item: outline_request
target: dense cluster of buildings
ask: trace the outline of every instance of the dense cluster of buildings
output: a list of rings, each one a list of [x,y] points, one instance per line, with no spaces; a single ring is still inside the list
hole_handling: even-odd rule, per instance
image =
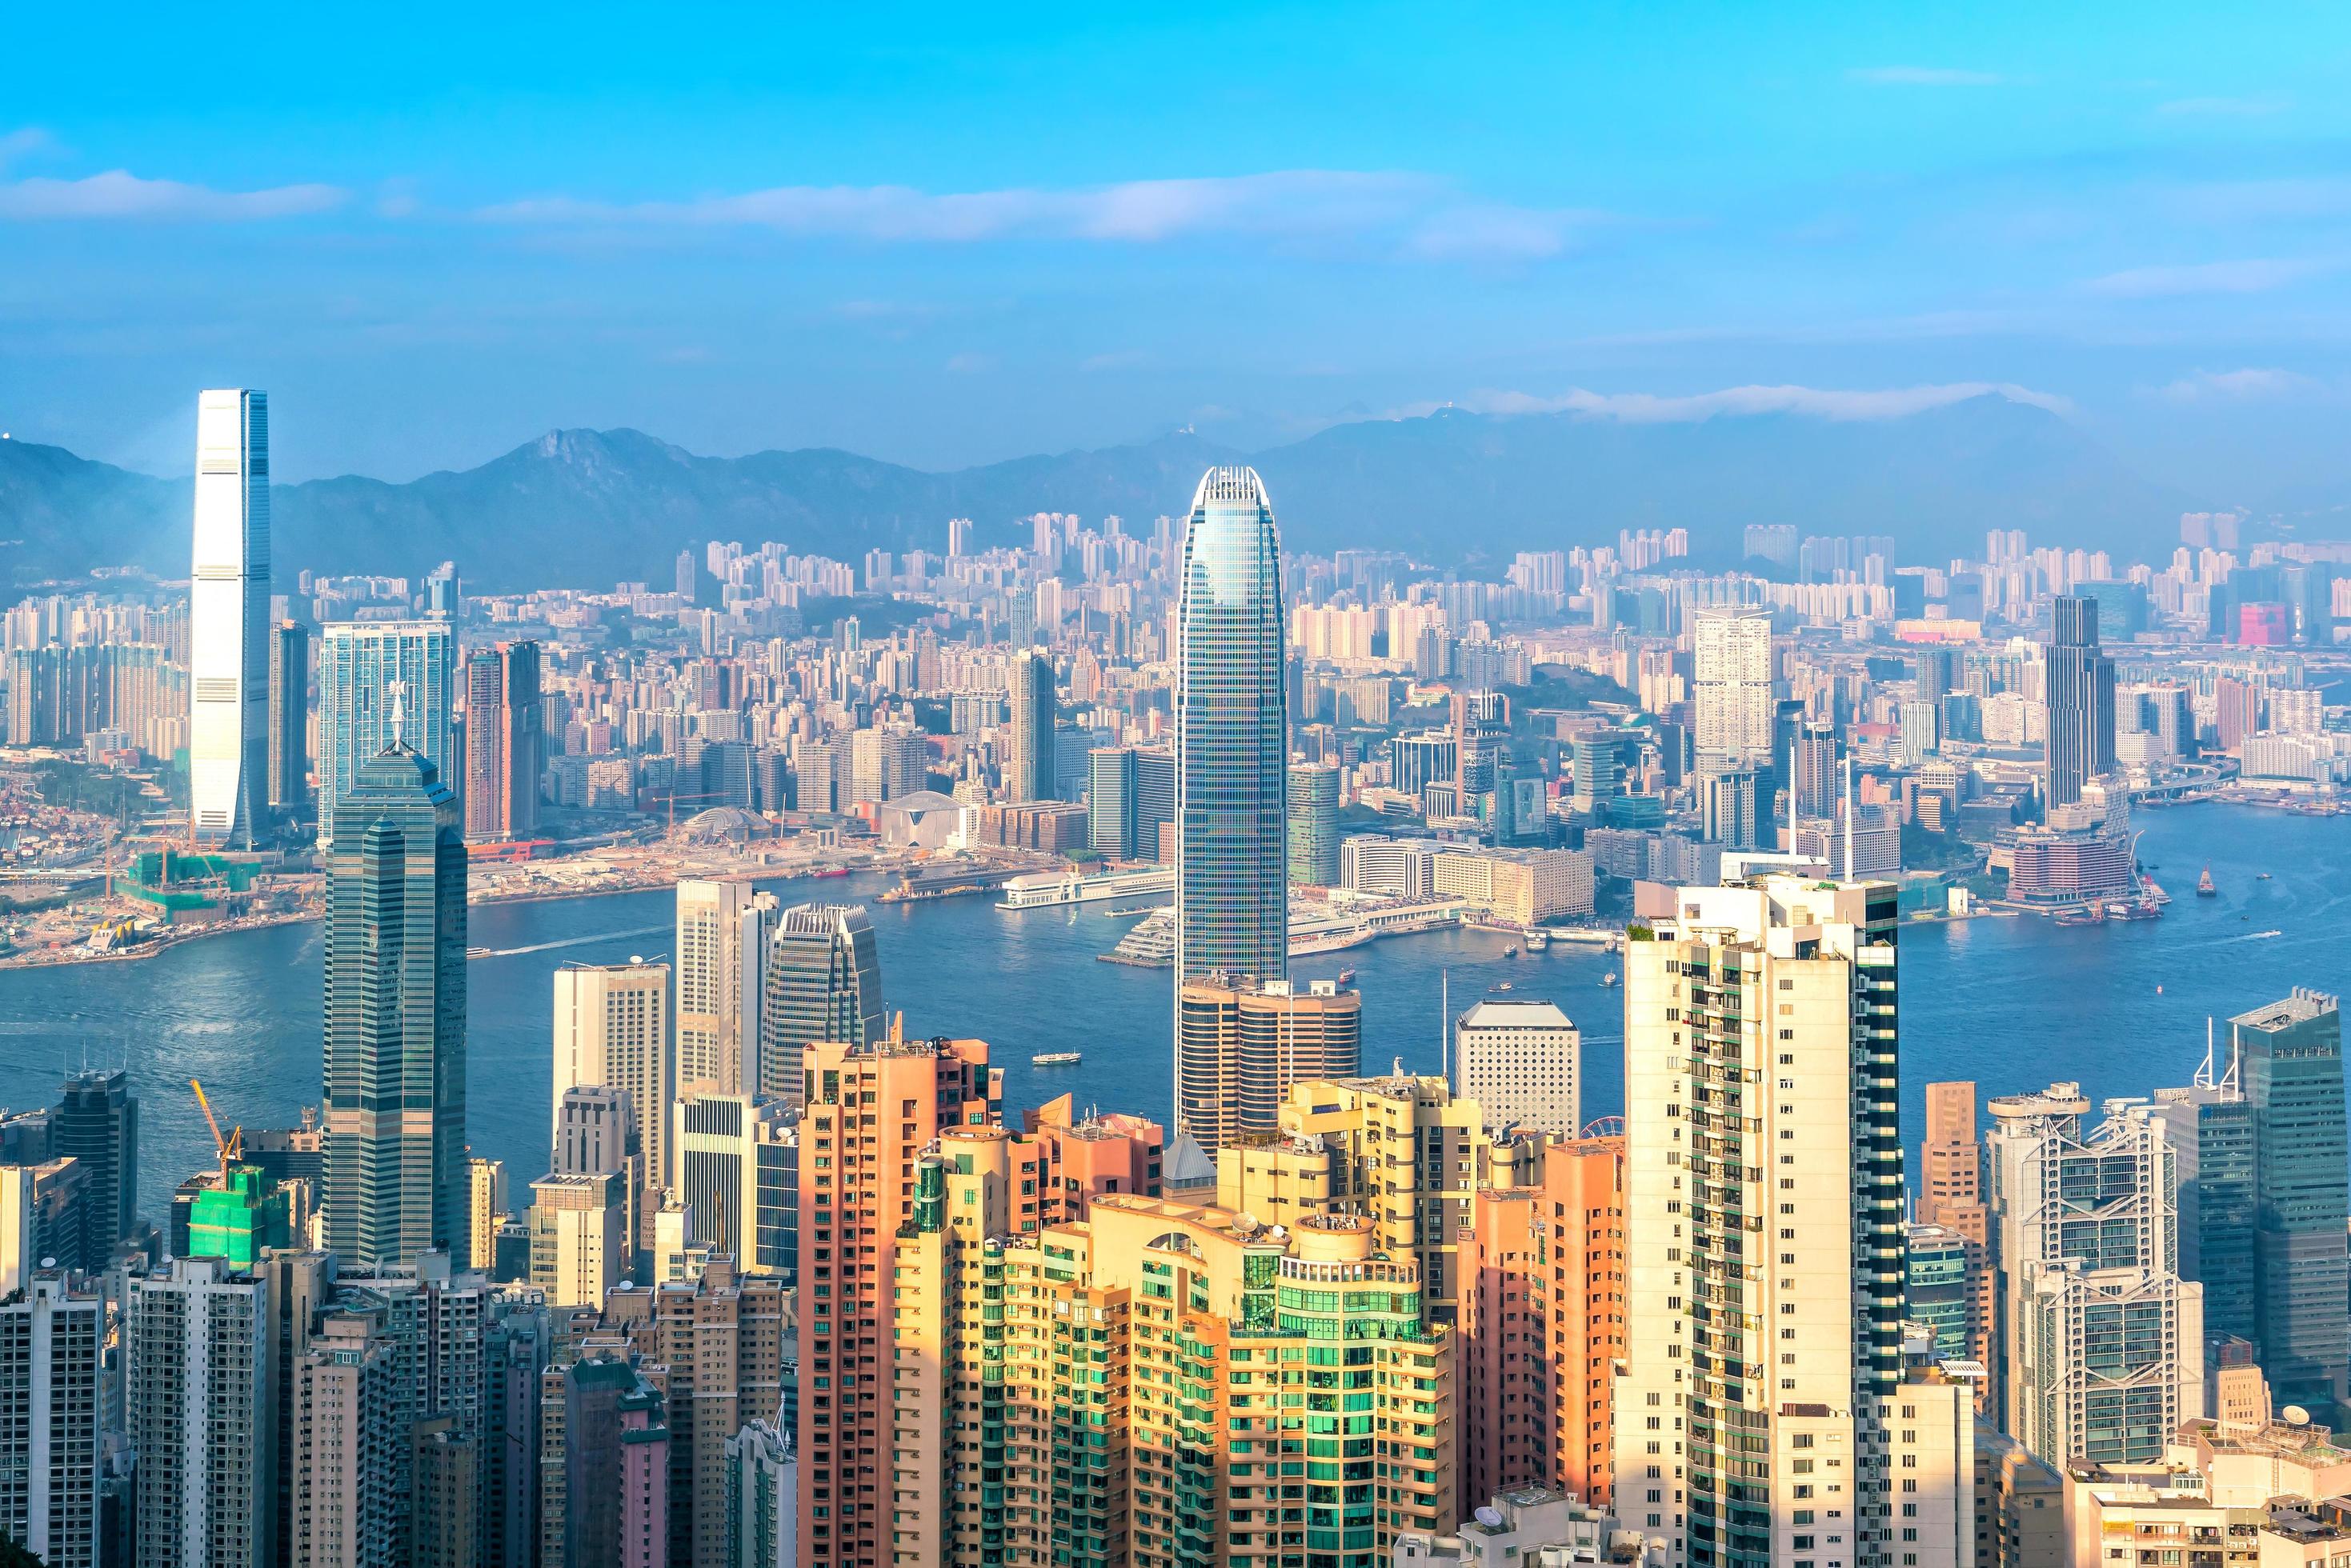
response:
[[[1221,467],[1147,537],[1041,514],[1025,547],[868,556],[861,571],[772,545],[682,556],[673,589],[468,600],[447,568],[423,585],[302,581],[307,614],[269,597],[266,400],[232,391],[202,400],[193,586],[147,629],[183,670],[183,713],[120,749],[187,752],[193,836],[225,855],[315,842],[326,885],[319,1113],[299,1129],[226,1137],[157,1229],[141,1218],[137,1106],[120,1071],[74,1074],[55,1107],[0,1118],[0,1535],[51,1564],[803,1568],[1333,1568],[1612,1561],[1678,1568],[2037,1568],[2041,1563],[2329,1562],[2351,1547],[2351,1459],[2328,1440],[2351,1399],[2351,1182],[2337,1005],[2310,991],[2241,1013],[2189,1086],[2092,1107],[2071,1083],[1978,1103],[1974,1084],[1935,1085],[1909,1184],[1899,1132],[1902,876],[1909,836],[1974,845],[2018,902],[2067,908],[2145,898],[2127,843],[2132,797],[2218,777],[2199,754],[2331,730],[2287,639],[2325,643],[2339,608],[2322,565],[2208,541],[2159,573],[1993,539],[1977,567],[1895,568],[1891,543],[1750,530],[1746,554],[1797,579],[1695,573],[1680,529],[1517,559],[1501,584],[1433,579],[1394,556],[1286,556],[1259,476]],[[1007,1107],[996,1042],[925,1034],[890,1004],[866,913],[712,879],[680,882],[668,954],[556,971],[546,1169],[512,1172],[465,1143],[468,862],[574,817],[685,805],[790,832],[925,833],[938,851],[1018,847],[1173,866],[1166,1108]],[[1587,1116],[1576,1022],[1540,997],[1483,997],[1449,1019],[1443,1074],[1366,1073],[1361,993],[1290,973],[1299,898],[1436,900],[1513,929],[1588,915],[1623,883],[1624,1114]],[[19,679],[95,657],[129,607],[11,613],[11,740],[86,740]],[[867,641],[852,617],[810,638],[801,613],[860,587],[943,612]],[[2110,643],[2100,624],[2236,628],[2223,651]],[[683,646],[598,638],[621,619],[676,628]]]

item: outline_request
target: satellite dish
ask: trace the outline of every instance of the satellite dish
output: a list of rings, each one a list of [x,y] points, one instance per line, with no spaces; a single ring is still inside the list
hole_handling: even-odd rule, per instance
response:
[[[1498,1530],[1504,1528],[1505,1522],[1499,1511],[1489,1506],[1480,1506],[1475,1510],[1474,1516],[1479,1523],[1489,1529]]]
[[[1232,1229],[1237,1234],[1246,1235],[1253,1233],[1258,1228],[1258,1223],[1254,1216],[1245,1211],[1235,1214],[1232,1223]]]
[[[2284,1407],[2281,1413],[2283,1420],[2290,1427],[2305,1427],[2310,1423],[2311,1416],[2307,1409],[2298,1405],[2289,1405]]]

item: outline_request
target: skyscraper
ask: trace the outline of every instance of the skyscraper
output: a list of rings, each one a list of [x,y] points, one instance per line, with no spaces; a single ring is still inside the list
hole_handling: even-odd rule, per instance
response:
[[[2048,805],[2067,805],[2080,799],[2085,781],[2112,770],[2116,762],[2116,675],[2112,660],[2100,649],[2097,599],[2060,595],[2053,601],[2053,639],[2044,651],[2044,700],[2047,710]]]
[[[99,1559],[99,1479],[102,1415],[107,1408],[108,1303],[99,1295],[74,1293],[59,1273],[39,1273],[12,1290],[0,1304],[0,1453],[9,1457],[0,1467],[0,1541],[16,1542],[50,1568],[96,1568]]]
[[[191,824],[196,840],[206,845],[251,847],[266,818],[270,521],[266,394],[251,389],[204,390],[199,400],[189,647]]]
[[[276,811],[296,814],[308,805],[308,740],[309,632],[302,623],[287,619],[271,628],[269,638],[267,743],[267,804]]]
[[[1287,874],[1291,884],[1329,888],[1340,881],[1340,838],[1338,830],[1339,772],[1333,765],[1310,765],[1292,769],[1288,776]]]
[[[1977,1088],[1971,1081],[1929,1083],[1926,1088],[1926,1126],[1921,1149],[1917,1219],[1919,1224],[1939,1228],[1958,1236],[1965,1245],[1968,1356],[1990,1364],[1995,1313],[1990,1210],[1984,1200],[1981,1144],[1978,1137]]]
[[[2300,1404],[2315,1415],[2351,1397],[2346,1362],[2351,1360],[2351,1332],[2346,1324],[2346,1115],[2339,1011],[2335,997],[2299,988],[2287,998],[2230,1020],[2246,1099],[2252,1108],[2257,1150],[2257,1225],[2254,1235],[2259,1357],[2278,1404]]]
[[[818,1041],[861,1047],[881,1042],[885,1033],[882,980],[872,925],[862,907],[809,904],[780,910],[768,950],[758,1041],[758,1092],[799,1105],[804,1095],[802,1048]]]
[[[540,648],[537,642],[521,641],[476,651],[465,664],[466,722],[464,804],[467,841],[480,843],[528,838],[537,831],[544,735],[540,700]]]
[[[1766,1564],[1809,1558],[1823,1528],[1856,1541],[1851,1562],[1891,1527],[1890,1449],[1899,1378],[1903,1236],[1896,1086],[1896,889],[1890,885],[1766,876],[1746,885],[1678,889],[1672,919],[1636,929],[1625,950],[1627,1331],[1616,1390],[1614,1505],[1628,1525],[1667,1542],[1668,1563]]]
[[[275,1337],[267,1279],[235,1272],[225,1258],[175,1259],[168,1272],[131,1278],[123,1309],[126,1417],[131,1442],[137,1454],[133,1562],[137,1568],[267,1568],[275,1562],[277,1402],[273,1380]]]
[[[456,802],[434,763],[399,740],[397,718],[391,745],[362,765],[325,814],[330,826],[324,967],[325,1223],[328,1244],[354,1271],[410,1263],[429,1248],[465,1253],[465,851]]]
[[[91,1258],[101,1260],[135,1231],[139,1169],[138,1106],[124,1070],[87,1068],[68,1076],[50,1120],[50,1154],[77,1160],[85,1172],[85,1193],[93,1206],[93,1218],[85,1230],[85,1243]]]
[[[766,935],[771,930],[777,906],[772,896],[757,892],[748,883],[685,879],[676,887],[676,1060],[673,1098],[701,1092],[741,1093],[755,1083]]]
[[[1273,1129],[1279,1107],[1294,1082],[1354,1077],[1361,1070],[1362,1005],[1360,994],[1325,980],[1295,988],[1287,980],[1256,981],[1242,975],[1213,974],[1189,981],[1178,989],[1176,1124],[1179,1135],[1187,1135],[1212,1156],[1244,1131]]]
[[[1056,708],[1053,670],[1050,654],[1026,649],[1014,656],[1010,670],[1009,714],[1011,735],[1010,751],[1003,770],[1006,800],[1015,802],[1056,799]]]
[[[336,623],[325,627],[319,659],[319,753],[316,760],[321,847],[328,844],[336,801],[352,786],[361,767],[392,742],[394,709],[400,715],[399,738],[435,767],[455,792],[459,776],[455,749],[455,638],[450,622],[426,621]]]
[[[1719,610],[1699,615],[1695,621],[1695,742],[1699,757],[1736,763],[1771,763],[1772,716],[1771,620],[1769,616]]]
[[[1287,736],[1280,545],[1275,519],[1255,470],[1218,466],[1204,474],[1193,501],[1183,545],[1177,619],[1176,724],[1176,990],[1203,974],[1223,973],[1278,981],[1287,978]],[[1186,1130],[1187,1102],[1205,1114],[1215,1100],[1206,1086],[1188,1081],[1187,1055],[1178,1049],[1176,1092],[1177,1134]]]
[[[1993,1375],[2000,1426],[2053,1465],[2081,1459],[2105,1464],[2158,1459],[2180,1423],[2199,1412],[2203,1385],[2202,1287],[2179,1277],[2177,1156],[2166,1118],[2146,1101],[2109,1101],[2104,1121],[2086,1132],[2081,1123],[2090,1106],[2075,1083],[2059,1083],[2040,1093],[1994,1098],[1989,1158],[2001,1286],[1999,1340]]]
[[[669,1127],[672,1106],[679,1092],[669,1042],[670,968],[664,963],[633,961],[616,965],[568,964],[557,970],[553,981],[553,1057],[552,1107],[559,1112],[565,1092],[576,1086],[604,1086],[626,1093],[637,1117],[648,1186],[666,1186],[672,1179]]]

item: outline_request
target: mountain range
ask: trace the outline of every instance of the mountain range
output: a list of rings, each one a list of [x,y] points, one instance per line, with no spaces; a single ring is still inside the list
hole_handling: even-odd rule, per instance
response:
[[[669,582],[677,551],[710,539],[768,540],[858,564],[868,548],[944,550],[947,518],[972,517],[979,545],[1026,543],[1025,517],[1040,510],[1124,517],[1133,531],[1184,509],[1205,466],[1246,461],[1261,472],[1290,547],[1320,552],[1348,546],[1400,550],[1436,565],[1492,567],[1518,550],[1611,542],[1621,528],[1687,526],[1698,562],[1736,563],[1745,524],[1791,523],[1802,534],[1892,534],[1906,562],[1932,563],[1979,553],[1987,528],[2024,528],[2034,540],[2147,556],[2168,547],[2179,513],[2200,503],[2135,475],[2086,433],[2050,410],[1989,393],[1896,419],[1836,421],[1802,413],[1721,414],[1699,421],[1642,422],[1582,414],[1485,414],[1447,408],[1421,417],[1341,424],[1293,443],[1245,454],[1183,432],[1105,449],[1026,457],[950,472],[930,472],[825,448],[705,458],[633,430],[551,431],[478,467],[396,483],[351,475],[273,488],[274,555],[282,590],[295,570],[416,576],[450,558],[478,592]],[[168,577],[186,576],[191,483],[133,472],[35,442],[0,441],[0,570],[22,587],[129,565]]]

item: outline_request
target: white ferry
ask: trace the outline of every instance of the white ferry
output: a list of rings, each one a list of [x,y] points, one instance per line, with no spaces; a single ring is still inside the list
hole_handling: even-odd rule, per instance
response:
[[[1010,910],[1061,906],[1173,893],[1175,874],[1172,868],[1153,867],[1085,875],[1072,871],[1034,873],[1010,878],[1004,885],[1005,897],[998,908]]]
[[[1035,1054],[1031,1057],[1032,1065],[1039,1066],[1069,1065],[1078,1064],[1082,1061],[1081,1053],[1073,1051]]]

